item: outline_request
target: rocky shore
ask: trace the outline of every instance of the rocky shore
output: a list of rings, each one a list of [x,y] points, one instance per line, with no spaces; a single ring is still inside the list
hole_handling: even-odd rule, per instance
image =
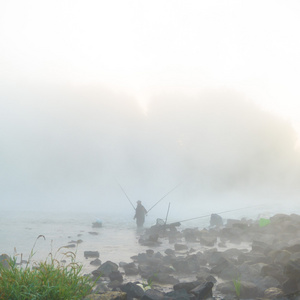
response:
[[[176,223],[165,226],[157,224],[146,230],[140,236],[139,243],[145,247],[145,251],[132,257],[130,262],[101,262],[98,248],[83,252],[85,256],[95,268],[90,275],[96,283],[93,293],[84,299],[135,299],[149,300],[172,299],[184,300],[205,299],[294,299],[300,299],[300,216],[295,214],[287,215],[278,213],[269,219],[251,220],[244,219],[240,220],[228,219],[225,225],[220,216],[212,215],[209,229],[191,228],[180,230],[180,224]],[[164,251],[157,251],[156,248],[161,248],[162,243],[168,245]]]

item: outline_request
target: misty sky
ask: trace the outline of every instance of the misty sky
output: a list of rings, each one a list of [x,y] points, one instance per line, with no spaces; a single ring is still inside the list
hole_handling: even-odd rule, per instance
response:
[[[300,8],[300,1],[162,1],[65,1],[12,0],[0,2],[0,195],[2,206],[7,209],[49,209],[55,207],[60,209],[89,210],[99,206],[111,211],[117,206],[126,212],[130,205],[116,182],[122,185],[134,203],[140,198],[149,207],[179,183],[183,182],[168,198],[179,211],[184,202],[201,207],[209,200],[209,205],[232,199],[238,199],[240,208],[250,202],[296,199],[299,195],[300,163],[300,92],[298,86],[300,78],[300,42],[298,36]]]

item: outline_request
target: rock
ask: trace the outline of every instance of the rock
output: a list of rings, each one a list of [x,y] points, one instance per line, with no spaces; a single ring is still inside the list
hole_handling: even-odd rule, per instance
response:
[[[229,295],[233,297],[231,298],[234,299],[234,295],[236,295],[235,288],[232,280],[230,281],[228,281],[217,284],[216,289],[216,290],[225,295]]]
[[[208,234],[204,234],[202,233],[199,239],[200,240],[200,244],[205,246],[212,247],[217,243],[217,237],[215,236],[211,236]]]
[[[162,292],[155,289],[148,289],[148,291],[147,289],[141,299],[142,300],[165,300],[165,294]]]
[[[95,277],[104,276],[108,276],[113,272],[118,270],[118,265],[110,261],[106,261],[106,262],[102,264],[99,268],[92,272],[92,273]]]
[[[177,290],[165,293],[165,299],[176,300],[191,300],[191,298],[187,291],[184,289],[180,289],[178,290]]]
[[[181,251],[189,249],[188,248],[188,246],[184,244],[175,244],[174,247],[175,251]]]
[[[224,258],[224,260],[217,265],[215,266],[211,269],[211,273],[216,275],[223,279],[232,279],[236,277],[236,274],[239,274],[238,267],[232,263],[228,260]]]
[[[264,298],[271,299],[275,299],[283,297],[284,295],[283,291],[280,288],[272,287],[267,289],[264,292]]]
[[[279,250],[275,251],[272,251],[267,255],[272,258],[273,263],[283,265],[283,266],[287,264],[289,262],[291,255],[291,253],[286,250]]]
[[[257,287],[254,283],[250,282],[241,281],[240,294],[241,298],[244,299],[257,299],[259,296]]]
[[[265,291],[266,290],[270,288],[280,288],[281,286],[281,285],[278,280],[273,277],[269,276],[267,276],[256,282],[257,289],[260,296],[263,296]]]
[[[192,294],[196,295],[196,296],[198,300],[207,299],[212,297],[212,289],[214,285],[212,282],[207,282],[203,284],[198,286],[190,291]]]
[[[260,241],[254,240],[252,243],[252,251],[255,252],[265,253],[270,250],[270,245],[267,244],[267,243]]]
[[[121,291],[125,292],[127,295],[127,299],[138,298],[142,298],[143,294],[144,296],[144,291],[141,287],[134,283],[133,283],[130,282],[120,286]]]
[[[282,283],[287,280],[287,276],[284,274],[284,270],[282,266],[277,264],[265,264],[261,269],[260,274],[263,276],[271,276],[278,280],[278,281]]]
[[[118,271],[114,271],[110,272],[108,276],[111,281],[117,281],[121,283],[123,282],[123,275],[119,272],[121,271],[116,270]]]
[[[187,291],[187,292],[191,292],[189,291],[191,290],[204,283],[205,282],[196,281],[192,281],[194,282],[180,282],[174,285],[173,288],[174,290],[178,290],[183,289]]]
[[[286,265],[284,270],[284,274],[289,278],[300,278],[300,260],[296,261],[290,260]]]
[[[183,232],[182,232],[187,243],[188,242],[196,242],[198,239],[199,234],[199,230],[197,229],[196,229],[186,228],[188,229],[184,229]]]
[[[84,256],[86,259],[89,258],[99,258],[100,256],[99,252],[97,251],[84,251]]]
[[[157,282],[161,284],[169,284],[173,285],[179,283],[179,280],[168,274],[164,273],[156,273],[158,274],[154,274],[154,276],[152,278],[154,282]]]
[[[101,260],[100,260],[97,258],[89,263],[94,266],[100,266],[101,264]]]
[[[123,268],[125,272],[125,275],[129,276],[133,275],[137,275],[139,272],[139,271],[135,264],[133,263],[134,262],[130,263],[123,265]]]
[[[175,256],[175,251],[172,249],[168,249],[170,248],[167,249],[163,252],[167,255],[171,256]]]
[[[76,246],[76,244],[68,244],[70,245],[65,245],[64,248],[75,248]]]
[[[210,221],[210,226],[212,227],[214,226],[219,227],[223,226],[223,220],[221,216],[217,214],[211,214]]]

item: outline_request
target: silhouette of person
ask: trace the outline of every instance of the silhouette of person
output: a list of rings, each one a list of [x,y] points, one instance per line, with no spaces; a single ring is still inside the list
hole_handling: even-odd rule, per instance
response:
[[[143,225],[145,221],[145,216],[147,213],[147,211],[143,205],[142,206],[140,199],[138,202],[137,200],[137,205],[135,214],[134,219],[136,219],[137,228],[138,227],[143,227]]]

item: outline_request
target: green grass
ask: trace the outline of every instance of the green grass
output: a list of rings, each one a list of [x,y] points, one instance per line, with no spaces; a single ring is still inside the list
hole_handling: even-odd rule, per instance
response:
[[[240,299],[241,287],[241,281],[239,277],[238,278],[233,280],[233,282],[235,289],[236,294],[238,298],[239,299]]]
[[[37,299],[50,300],[81,299],[91,293],[93,286],[93,284],[88,276],[81,276],[82,266],[75,262],[76,254],[69,251],[62,254],[72,261],[66,265],[61,263],[50,254],[48,258],[45,261],[37,263],[34,265],[30,263],[34,253],[32,249],[29,259],[25,267],[18,265],[16,257],[10,258],[8,262],[10,267],[6,268],[0,263],[0,299],[4,299],[6,300],[13,299],[32,300]],[[39,236],[38,239],[44,236]],[[59,252],[63,247],[58,250]]]

